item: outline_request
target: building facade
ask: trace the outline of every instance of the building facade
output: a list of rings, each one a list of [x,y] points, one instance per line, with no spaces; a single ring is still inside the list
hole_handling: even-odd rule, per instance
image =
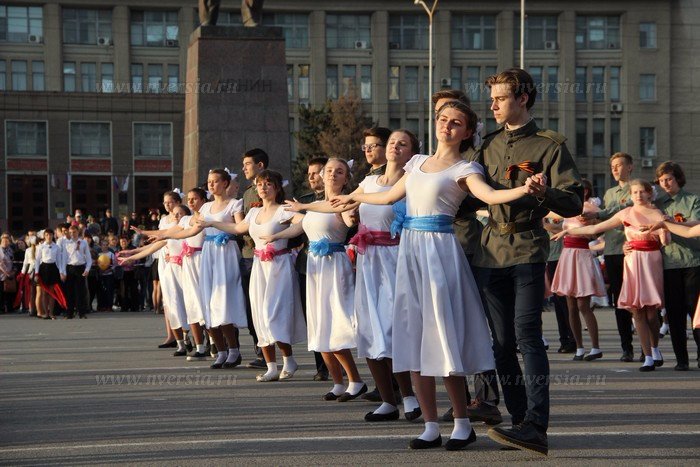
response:
[[[198,24],[196,0],[166,0],[142,3],[126,0],[85,1],[30,0],[4,2],[0,8],[0,117],[3,123],[0,148],[0,191],[6,195],[0,206],[0,220],[14,233],[55,222],[77,209],[100,216],[107,206],[122,214],[158,206],[161,193],[181,183],[186,52],[189,36]],[[541,90],[532,114],[539,124],[564,134],[580,168],[600,193],[611,184],[607,158],[616,151],[629,152],[637,161],[635,175],[651,180],[655,165],[671,158],[685,167],[691,191],[700,188],[695,151],[700,145],[700,109],[691,97],[700,76],[700,55],[692,45],[700,26],[700,10],[692,1],[624,0],[580,2],[563,1],[528,1],[525,31],[525,64]],[[290,129],[299,130],[298,106],[314,106],[355,91],[373,120],[381,126],[410,128],[428,144],[428,19],[423,9],[406,0],[336,2],[267,0],[263,24],[282,27],[285,35]],[[434,88],[464,89],[488,132],[496,128],[484,79],[492,73],[519,64],[519,5],[517,1],[470,2],[441,0],[434,18]],[[240,24],[238,2],[224,1],[218,24]],[[231,154],[230,167],[239,167],[239,154]],[[289,134],[294,158],[294,137]],[[290,161],[274,161],[281,167]]]

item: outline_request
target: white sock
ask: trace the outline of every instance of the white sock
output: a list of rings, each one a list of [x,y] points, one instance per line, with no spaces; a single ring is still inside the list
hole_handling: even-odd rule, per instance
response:
[[[454,427],[450,439],[458,439],[463,440],[468,439],[471,433],[472,429],[469,418],[454,418]]]
[[[388,403],[384,402],[372,413],[380,415],[392,413],[397,410],[396,406],[392,405]]]
[[[661,353],[658,348],[659,347],[651,347],[652,355],[653,360],[663,360],[663,357]]]
[[[645,356],[644,366],[654,366],[654,361],[653,357],[649,356]]]
[[[278,366],[276,362],[266,363],[267,367],[267,371],[264,376],[274,376],[278,374]]]
[[[545,346],[548,346],[549,344],[547,340],[543,335],[542,337],[542,341]]]
[[[236,348],[232,348],[228,350],[228,356],[226,360],[227,363],[232,363],[236,361],[239,358],[240,354],[239,349]]]
[[[669,327],[667,323],[663,323],[659,331],[660,334],[665,334],[669,331]]]
[[[204,344],[197,344],[196,347],[196,352],[199,353],[205,353],[206,347]]]
[[[348,386],[346,390],[346,391],[352,395],[356,394],[361,390],[364,385],[365,384],[362,381],[358,382],[349,382]]]
[[[596,355],[602,353],[602,351],[598,348],[591,348],[591,352],[590,350],[589,355]]]
[[[185,343],[184,345],[184,340],[176,340],[177,344],[177,350],[180,351],[186,350]]]
[[[418,437],[425,441],[433,441],[440,436],[439,425],[437,422],[425,422],[425,428],[423,433]]]
[[[227,356],[227,352],[225,351],[219,351],[217,355],[217,357],[215,361],[216,364],[223,364],[226,360]]]
[[[414,396],[405,396],[407,397],[403,397],[403,402],[404,410],[407,414],[419,407],[419,404],[416,397]]]
[[[283,366],[282,370],[290,373],[294,373],[297,369],[298,365],[293,356],[283,356]]]
[[[576,356],[583,356],[585,353],[585,348],[577,348],[576,352]]]
[[[330,392],[337,396],[338,396],[342,395],[345,391],[345,387],[341,384],[334,384],[334,385]]]

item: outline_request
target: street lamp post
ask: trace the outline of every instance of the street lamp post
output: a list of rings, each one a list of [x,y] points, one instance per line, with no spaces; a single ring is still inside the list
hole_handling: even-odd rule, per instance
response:
[[[429,133],[428,154],[433,155],[433,110],[432,105],[433,83],[433,59],[432,55],[433,51],[433,14],[437,6],[438,0],[434,0],[431,8],[428,8],[424,0],[414,0],[414,4],[422,6],[428,15],[429,25],[429,77],[428,90],[429,98],[428,96],[429,104]]]

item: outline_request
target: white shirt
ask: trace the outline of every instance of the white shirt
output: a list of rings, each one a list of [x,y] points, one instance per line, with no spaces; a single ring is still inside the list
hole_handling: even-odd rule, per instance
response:
[[[42,263],[55,263],[59,270],[59,274],[65,275],[65,265],[61,248],[53,242],[49,244],[43,243],[37,247],[36,251],[35,270],[38,271]]]
[[[64,261],[66,265],[78,266],[85,265],[87,270],[89,270],[92,264],[92,260],[86,240],[78,240],[66,239],[61,246],[64,256]]]
[[[35,267],[36,253],[30,245],[26,250],[21,273],[28,274],[33,274],[35,271]],[[35,248],[38,249],[38,247]]]

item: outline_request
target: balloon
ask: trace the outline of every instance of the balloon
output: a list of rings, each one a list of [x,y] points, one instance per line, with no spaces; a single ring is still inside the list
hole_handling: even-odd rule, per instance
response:
[[[105,254],[100,254],[97,260],[97,263],[100,270],[104,271],[108,269],[111,265],[111,261],[110,256]]]

